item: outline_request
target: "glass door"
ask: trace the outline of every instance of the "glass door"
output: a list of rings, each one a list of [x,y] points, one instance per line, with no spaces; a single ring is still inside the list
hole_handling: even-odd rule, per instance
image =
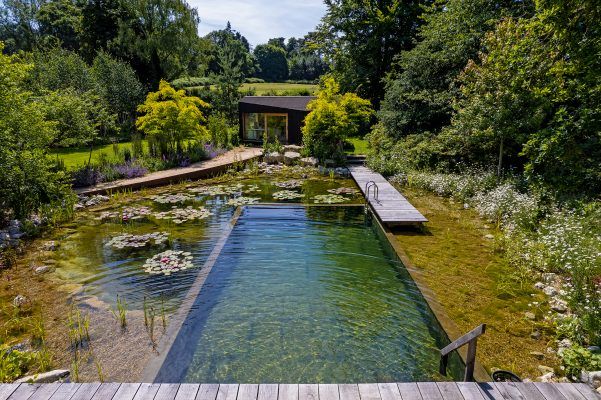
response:
[[[287,114],[266,114],[266,128],[268,140],[270,142],[274,142],[277,137],[279,143],[284,144],[288,144],[288,123]]]

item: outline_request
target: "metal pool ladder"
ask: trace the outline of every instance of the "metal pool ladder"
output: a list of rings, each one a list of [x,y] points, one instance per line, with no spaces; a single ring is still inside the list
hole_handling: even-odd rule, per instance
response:
[[[366,207],[369,203],[369,199],[371,190],[373,187],[373,199],[379,204],[380,204],[379,199],[379,188],[377,184],[372,180],[366,183],[365,188],[365,203]]]

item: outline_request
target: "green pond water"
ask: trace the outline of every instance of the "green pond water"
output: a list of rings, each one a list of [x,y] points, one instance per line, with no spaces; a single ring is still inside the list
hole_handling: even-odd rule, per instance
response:
[[[142,309],[143,303],[160,304],[171,314],[177,313],[184,297],[235,213],[240,196],[255,198],[258,202],[280,204],[244,207],[241,214],[179,333],[173,339],[173,346],[157,376],[160,382],[232,382],[243,383],[276,382],[285,383],[310,382],[327,383],[438,380],[439,349],[447,343],[447,339],[409,275],[376,228],[367,221],[359,195],[343,193],[345,206],[315,206],[315,196],[332,194],[328,190],[356,187],[351,180],[311,175],[297,188],[280,188],[275,183],[291,179],[262,175],[258,177],[236,177],[209,194],[203,193],[202,181],[135,194],[81,213],[69,230],[60,237],[60,248],[53,255],[57,273],[65,281],[80,284],[76,298],[94,297],[114,306],[118,295],[126,299],[129,309]],[[167,250],[180,251],[191,258],[191,268],[166,274],[149,274],[144,266],[147,260]],[[167,232],[169,239],[164,245],[118,249],[108,242],[123,234],[140,235]],[[211,212],[206,218],[179,223],[161,218],[157,214],[191,207]],[[151,196],[183,193],[189,197],[181,203],[159,204]],[[121,218],[123,209],[145,207],[148,214],[134,220]],[[305,196],[287,201],[274,200],[273,193],[290,189]],[[460,365],[455,358],[451,368],[456,370]],[[113,212],[116,216],[100,219],[104,214]],[[293,201],[307,206],[289,205]]]

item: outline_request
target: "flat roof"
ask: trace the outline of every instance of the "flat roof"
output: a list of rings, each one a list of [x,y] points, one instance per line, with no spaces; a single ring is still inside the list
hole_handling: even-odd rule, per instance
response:
[[[239,101],[241,103],[288,109],[302,111],[307,111],[307,107],[308,103],[316,98],[315,96],[245,96]]]

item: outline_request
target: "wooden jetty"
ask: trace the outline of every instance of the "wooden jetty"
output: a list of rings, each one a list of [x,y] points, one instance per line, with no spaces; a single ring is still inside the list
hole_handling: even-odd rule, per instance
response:
[[[0,384],[0,400],[201,400],[531,400],[601,400],[601,396],[587,385],[580,383],[497,383],[451,382],[412,382],[406,383],[334,384],[160,384],[138,383],[70,383],[28,384]]]
[[[359,187],[374,212],[383,223],[389,226],[416,225],[429,221],[396,189],[381,175],[364,166],[350,166],[349,169],[351,175]]]

